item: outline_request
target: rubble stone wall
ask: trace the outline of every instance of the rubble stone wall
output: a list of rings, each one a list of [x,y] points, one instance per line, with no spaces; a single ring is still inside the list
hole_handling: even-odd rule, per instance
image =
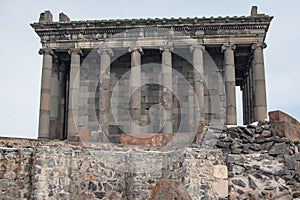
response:
[[[292,142],[289,138],[274,136],[270,129],[271,129],[271,125],[267,123],[263,124],[262,123],[257,126],[249,125],[246,127],[232,127],[228,129],[220,135],[216,147],[221,148],[226,158],[226,162],[228,169],[229,199],[292,199],[300,196],[300,144]]]
[[[204,150],[194,147],[187,148],[184,152],[178,152],[159,154],[154,147],[140,147],[136,146],[126,147],[104,144],[99,147],[89,148],[57,141],[45,142],[21,139],[1,139],[0,162],[1,167],[0,180],[1,191],[0,192],[0,199],[149,199],[158,197],[162,195],[171,195],[157,185],[158,181],[164,181],[170,183],[175,180],[179,186],[188,196],[191,199],[226,197],[228,196],[227,168],[224,164],[225,157],[222,156],[221,150]],[[163,166],[165,162],[170,163]],[[178,158],[178,153],[181,154]]]
[[[272,131],[275,125],[270,122],[260,122],[255,125],[235,126],[222,130],[215,130],[211,128],[207,128],[203,136],[201,146],[194,144],[182,149],[171,149],[162,151],[163,146],[155,146],[99,144],[92,144],[88,146],[78,143],[72,143],[65,141],[42,141],[22,139],[0,138],[0,199],[200,199],[217,200],[228,199],[232,200],[273,199],[300,199],[300,142],[294,139],[300,135],[296,130],[287,131],[296,123],[289,122],[285,123],[285,133],[276,135]]]

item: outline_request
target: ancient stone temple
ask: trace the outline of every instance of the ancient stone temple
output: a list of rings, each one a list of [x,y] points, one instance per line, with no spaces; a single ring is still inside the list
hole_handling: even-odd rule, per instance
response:
[[[42,47],[40,52],[43,56],[39,139],[0,138],[0,199],[111,199],[115,200],[200,199],[230,199],[300,199],[300,122],[287,114],[280,111],[269,112],[269,122],[266,118],[266,94],[263,53],[265,37],[272,17],[257,13],[257,8],[253,6],[250,17],[189,18],[77,21],[71,21],[64,13],[60,14],[59,22],[54,22],[49,11],[42,13],[39,22],[31,24],[41,39]],[[236,107],[236,88],[241,89],[243,96],[243,114],[245,126],[235,126],[237,120]]]
[[[110,139],[123,133],[166,133],[198,131],[205,125],[211,126],[228,124],[233,125],[237,124],[236,97],[236,87],[241,88],[243,99],[243,120],[245,124],[256,121],[265,119],[267,115],[265,73],[263,49],[267,46],[264,42],[272,17],[257,13],[257,8],[253,6],[250,16],[232,17],[149,19],[128,19],[73,21],[62,12],[59,16],[59,21],[54,21],[50,11],[46,11],[40,15],[39,22],[31,24],[34,29],[41,39],[42,46],[40,52],[43,57],[39,128],[39,138],[56,139],[65,139],[80,135],[85,135],[89,138],[94,138],[93,134],[100,131]],[[95,138],[102,141],[106,138]]]

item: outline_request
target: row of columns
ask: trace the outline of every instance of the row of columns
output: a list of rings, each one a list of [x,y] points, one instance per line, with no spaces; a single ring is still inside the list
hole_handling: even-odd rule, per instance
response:
[[[243,88],[244,110],[253,110],[254,114],[252,117],[250,112],[243,114],[247,115],[247,119],[253,121],[265,119],[267,111],[266,102],[266,92],[263,53],[264,44],[252,44],[253,55],[252,65],[250,69]],[[42,49],[43,59],[42,78],[40,108],[39,138],[49,138],[50,128],[50,113],[51,91],[51,85],[53,52],[49,49]],[[69,50],[71,58],[69,85],[68,120],[68,138],[78,135],[78,131],[76,126],[78,118],[78,107],[80,76],[80,59],[82,51],[78,48],[74,48]],[[99,86],[100,90],[99,103],[100,108],[99,113],[102,128],[104,133],[108,134],[109,128],[110,100],[110,70],[111,56],[114,54],[110,48],[103,48],[98,51],[100,58],[100,72],[101,76]],[[235,73],[235,57],[234,55],[235,45],[231,44],[224,44],[221,49],[224,55],[224,68],[225,70],[224,77],[226,96],[226,124],[237,124],[236,110]],[[139,133],[139,123],[141,116],[141,92],[139,87],[141,83],[141,57],[142,49],[139,47],[133,47],[128,50],[131,54],[131,82],[130,88],[133,93],[130,103],[130,111],[133,121],[131,125],[131,131],[134,133]],[[166,111],[165,122],[163,132],[168,133],[172,133],[173,129],[172,120],[172,87],[172,47],[168,46],[161,47],[162,55],[162,84],[166,86],[163,90],[163,105]],[[196,110],[196,115],[199,116],[197,123],[204,123],[204,98],[203,59],[204,45],[191,46],[191,51],[193,55],[194,77],[194,86],[199,110]]]
[[[263,49],[267,46],[261,43],[257,43],[252,45],[253,55],[252,61],[247,76],[244,81],[244,85],[242,86],[243,96],[244,124],[256,121],[267,119],[266,87],[265,82],[265,74],[263,54]],[[226,101],[226,124],[231,125],[237,124],[236,106],[235,77],[235,60],[234,51],[236,47],[234,44],[224,44],[222,47],[222,51],[224,54],[225,81]]]
[[[52,82],[51,84],[52,76],[53,58],[54,54],[52,50],[45,48],[46,49],[41,49],[39,53],[44,55],[43,56],[42,78],[41,85],[40,110],[39,124],[39,128],[38,139],[50,139],[50,115],[51,109],[51,91],[53,91],[53,88],[51,88]],[[81,49],[74,48],[69,50],[69,54],[71,55],[70,74],[69,82],[68,86],[69,88],[68,109],[67,107],[68,123],[68,137],[76,136],[78,134],[76,125],[78,120],[78,107],[79,87],[80,67],[80,63]],[[57,94],[53,94],[53,96],[57,96]]]
[[[243,104],[244,114],[244,123],[247,123],[260,120],[264,120],[267,116],[266,115],[267,113],[266,94],[265,75],[263,50],[267,46],[263,43],[258,43],[252,45],[253,56],[250,61],[249,71],[246,72],[242,88],[243,94],[243,98],[244,106]]]

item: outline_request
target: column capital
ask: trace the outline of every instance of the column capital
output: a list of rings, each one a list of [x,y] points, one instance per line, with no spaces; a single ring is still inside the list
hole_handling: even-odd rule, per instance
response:
[[[98,55],[100,56],[104,53],[106,53],[111,56],[114,56],[113,51],[110,47],[100,47],[97,51]]]
[[[79,48],[70,48],[68,52],[70,55],[73,54],[82,54],[82,50]]]
[[[53,50],[49,48],[42,48],[39,50],[39,54],[41,55],[45,54],[49,54],[49,55],[53,56],[54,54]]]
[[[131,53],[137,51],[141,53],[143,52],[143,49],[141,47],[137,46],[133,46],[131,47],[127,50]]]
[[[204,51],[205,49],[205,47],[204,46],[200,44],[201,45],[194,45],[190,46],[190,52],[192,53],[197,50],[199,50]]]
[[[227,43],[229,44],[223,44],[221,48],[221,52],[223,52],[227,50],[235,50],[236,49],[236,45],[235,44],[231,44]]]
[[[266,43],[255,43],[251,45],[251,49],[253,50],[258,49],[263,49],[267,47]]]
[[[171,42],[167,42],[167,43],[163,45],[160,47],[159,48],[159,49],[161,52],[166,51],[173,51],[174,47],[173,48],[173,43]]]

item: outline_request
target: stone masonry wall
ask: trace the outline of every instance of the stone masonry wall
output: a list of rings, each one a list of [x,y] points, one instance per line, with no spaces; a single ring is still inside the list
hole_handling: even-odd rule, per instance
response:
[[[154,147],[140,147],[136,146],[126,147],[104,144],[99,147],[85,147],[56,141],[46,142],[16,139],[0,139],[1,149],[0,153],[1,176],[0,183],[1,188],[0,199],[150,199],[154,199],[166,191],[162,191],[157,183],[162,180],[169,182],[175,181],[179,183],[190,199],[227,197],[227,169],[224,163],[225,158],[222,155],[221,150],[208,151],[190,147],[185,150],[179,158],[177,156],[179,152],[159,154]],[[161,165],[167,161],[165,168]]]
[[[0,199],[146,199],[198,199],[217,200],[228,199],[232,200],[273,199],[300,199],[300,141],[295,139],[300,133],[295,129],[289,129],[294,123],[288,122],[284,124],[285,134],[274,135],[272,131],[275,125],[270,122],[260,122],[256,125],[238,126],[230,127],[225,130],[208,128],[203,136],[201,146],[194,144],[183,149],[172,149],[161,151],[164,147],[158,146],[145,146],[102,144],[92,144],[88,146],[78,143],[71,143],[64,141],[44,141],[6,138],[0,138]],[[275,134],[282,128],[275,128]]]
[[[289,139],[276,136],[270,131],[270,123],[259,123],[258,126],[250,125],[243,127],[232,127],[222,134],[220,134],[220,139],[215,146],[222,149],[224,156],[226,155],[226,162],[228,169],[229,191],[229,199],[292,199],[300,196],[300,144],[297,142],[293,142]]]

